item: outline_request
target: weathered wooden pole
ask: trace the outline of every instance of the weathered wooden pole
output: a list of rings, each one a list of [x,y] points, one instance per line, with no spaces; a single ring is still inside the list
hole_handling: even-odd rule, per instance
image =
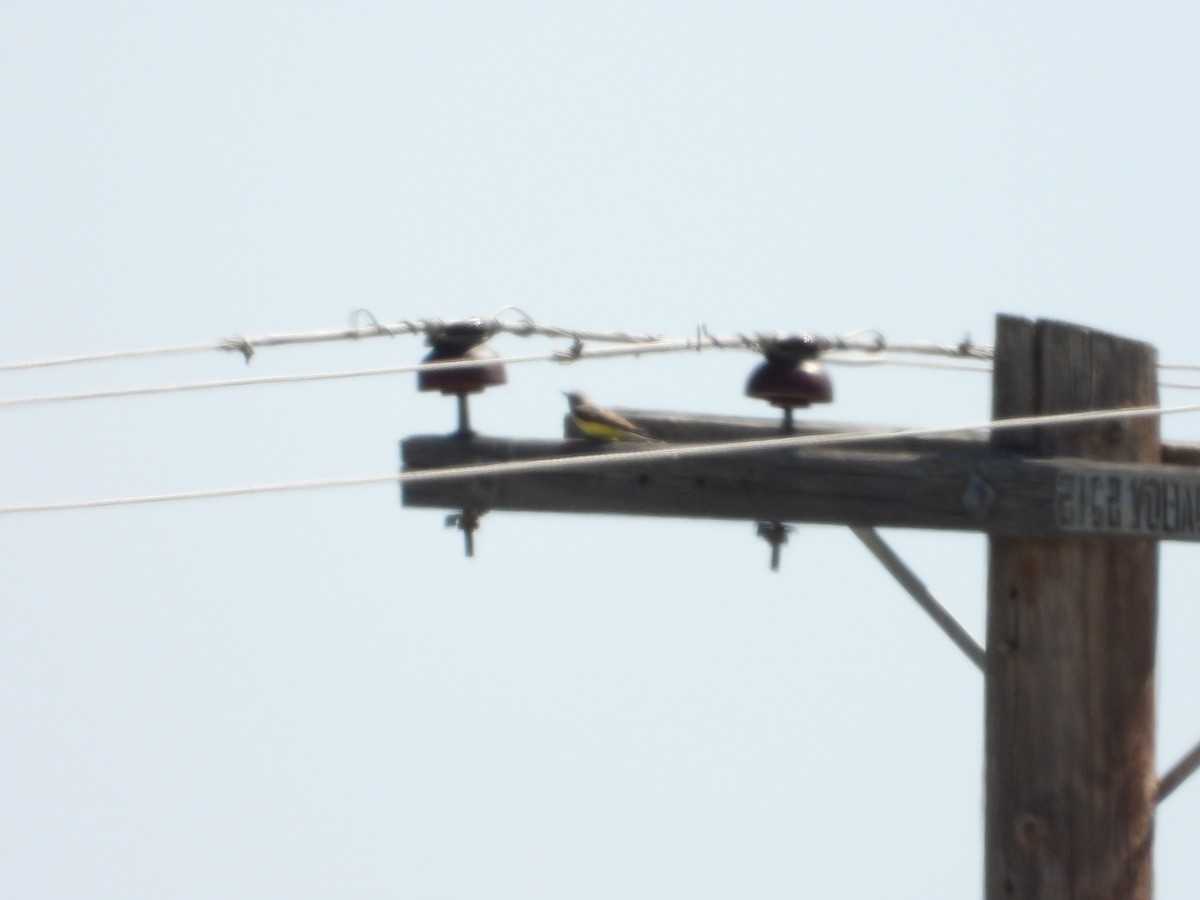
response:
[[[1102,898],[1148,900],[1152,894],[1152,833],[1154,802],[1154,695],[1157,592],[1157,543],[1148,540],[993,536],[990,540],[986,681],[986,900],[1029,900],[1047,898]],[[997,324],[993,414],[996,418],[1156,404],[1156,352],[1149,345],[1061,323],[999,317]],[[993,449],[1045,457],[1074,457],[1113,462],[1157,462],[1161,455],[1157,419],[1137,419],[994,433]],[[1120,493],[1124,484],[1104,495],[1112,507],[1148,501]]]

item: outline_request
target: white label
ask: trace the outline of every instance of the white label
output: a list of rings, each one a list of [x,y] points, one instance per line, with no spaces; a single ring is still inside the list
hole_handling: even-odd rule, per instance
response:
[[[1056,523],[1062,530],[1110,533],[1117,535],[1154,537],[1163,536],[1188,540],[1200,540],[1200,476],[1144,474],[1098,474],[1082,470],[1058,475],[1054,502]]]

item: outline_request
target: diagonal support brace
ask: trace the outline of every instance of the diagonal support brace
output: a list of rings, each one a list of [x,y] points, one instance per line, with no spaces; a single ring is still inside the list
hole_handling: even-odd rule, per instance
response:
[[[1186,780],[1200,768],[1200,743],[1197,743],[1179,762],[1160,778],[1155,796],[1155,802],[1160,803],[1172,793]]]
[[[913,598],[938,626],[982,672],[985,662],[985,650],[931,593],[924,584],[879,535],[872,527],[853,527],[850,529]]]

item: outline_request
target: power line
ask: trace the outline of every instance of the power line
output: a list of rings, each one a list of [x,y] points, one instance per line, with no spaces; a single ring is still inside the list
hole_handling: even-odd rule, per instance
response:
[[[533,335],[572,339],[572,346],[547,353],[498,358],[490,362],[497,364],[550,361],[564,362],[661,352],[698,351],[709,348],[761,350],[779,335],[766,333],[713,337],[701,322],[695,339],[678,339],[616,331],[591,331],[538,324],[516,307],[505,307],[489,318],[473,320],[489,335],[505,332],[527,337]],[[381,325],[368,310],[356,310],[351,327],[224,338],[214,343],[173,345],[1,364],[0,372],[116,359],[220,350],[242,352],[248,363],[258,348],[422,333],[435,334],[448,326],[440,319],[403,320]],[[925,341],[889,342],[879,331],[863,330],[834,338],[813,338],[823,349],[822,360],[835,365],[860,366],[889,365],[986,373],[991,370],[992,347],[973,344],[969,339],[954,345]],[[7,398],[0,399],[0,408],[188,392],[248,386],[339,380],[475,366],[478,361],[445,361],[317,373],[302,373],[200,381]],[[939,361],[897,358],[896,353],[957,357]],[[1200,390],[1200,384],[1161,381],[1160,388]],[[619,347],[586,348],[584,341],[616,343]],[[521,320],[507,323],[500,318],[505,312],[518,312]],[[1200,370],[1200,366],[1171,364],[1159,368]],[[363,315],[370,321],[368,325],[358,324]]]
[[[601,465],[622,465],[666,457],[676,459],[806,447],[864,443],[882,443],[909,438],[933,436],[966,431],[1002,431],[1025,427],[1058,425],[1131,418],[1145,418],[1200,411],[1200,403],[1171,407],[1147,406],[1113,410],[1093,410],[1070,413],[1037,415],[948,426],[937,426],[847,434],[835,432],[812,435],[794,435],[749,440],[673,446],[612,454],[563,457],[481,464],[469,466],[402,472],[401,483],[590,467]]]
[[[241,353],[247,362],[262,348],[437,333],[453,322],[435,318],[380,323],[368,309],[359,309],[353,314],[351,327],[232,336],[213,341],[116,350],[4,363],[0,363],[0,373],[117,360],[212,352]],[[901,365],[989,372],[986,366],[952,365],[902,361],[886,354],[895,353],[956,357],[962,360],[990,361],[995,349],[966,339],[954,345],[927,341],[890,341],[878,330],[863,329],[838,337],[816,339],[825,349],[828,362],[849,365]],[[517,307],[507,306],[488,317],[473,318],[489,336],[505,333],[523,337],[539,336],[576,342],[635,344],[672,343],[676,341],[657,334],[590,330],[538,323]],[[701,322],[693,343],[722,348],[738,347],[759,351],[776,333],[741,333],[725,337],[713,337]],[[1160,370],[1200,371],[1200,364],[1161,363]],[[519,321],[504,321],[503,314],[517,312]],[[1186,384],[1163,383],[1165,387],[1194,387]],[[339,374],[331,377],[355,377]]]
[[[437,362],[314,373],[297,373],[176,383],[6,398],[0,398],[0,409],[25,406],[189,392],[240,387],[342,380],[449,369],[479,367],[479,360],[450,360]],[[549,362],[570,363],[580,360],[711,349],[736,349],[738,345],[703,339],[696,340],[660,340],[607,348],[583,348],[561,349],[541,354],[503,357],[485,361],[489,364],[516,364],[532,362]],[[829,364],[856,367],[897,366],[938,370],[990,373],[992,367],[966,361],[938,361],[899,358],[888,354],[868,355],[858,352],[831,351],[821,357]],[[1200,383],[1159,381],[1160,388],[1200,390]]]
[[[275,333],[250,336],[234,335],[217,341],[106,351],[0,364],[0,371],[14,371],[125,359],[219,351],[241,353],[247,361],[261,348],[343,341],[357,341],[374,337],[426,334],[435,335],[456,322],[433,318],[380,323],[369,310],[359,309],[354,314],[351,327]],[[524,337],[539,336],[576,342],[643,344],[672,340],[661,335],[620,331],[598,331],[538,323],[518,308],[509,306],[499,310],[491,316],[464,320],[477,324],[489,338],[502,333]],[[925,341],[890,342],[877,330],[861,330],[839,337],[815,339],[826,349],[880,353],[884,351],[989,359],[993,349],[966,340],[954,345]],[[695,343],[760,350],[765,342],[779,336],[770,332],[717,337],[710,334],[704,324],[699,323]],[[517,312],[519,321],[507,321],[501,317],[508,312]],[[365,316],[369,324],[360,325],[359,320]]]
[[[830,364],[856,367],[895,366],[943,370],[974,372],[986,374],[991,373],[992,365],[965,360],[941,360],[907,359],[894,356],[885,351],[878,353],[869,353],[861,351],[831,351],[820,356],[822,362]]]
[[[445,361],[316,373],[300,373],[200,381],[8,398],[0,398],[0,408],[187,392],[237,387],[337,380],[449,369],[479,367],[480,360],[451,360]],[[604,348],[587,348],[577,344],[568,349],[557,349],[547,353],[505,357],[487,360],[487,364],[513,364],[549,361],[567,363],[585,359],[598,359],[684,351],[697,352],[707,349],[756,349],[752,345],[760,339],[724,339],[705,336],[694,339],[659,339]],[[867,356],[861,351],[832,351],[822,357],[833,364],[858,365],[901,365],[914,367],[988,372],[990,368],[963,362],[911,360],[885,354]]]
[[[222,343],[205,343],[185,344],[155,347],[97,352],[93,353],[5,363],[0,363],[0,371],[15,371],[123,359],[186,354],[224,349]]]
[[[352,327],[225,337],[218,341],[98,352],[0,364],[0,371],[14,371],[125,359],[219,351],[240,353],[248,360],[261,348],[343,341],[357,341],[374,337],[392,337],[436,332],[446,327],[448,322],[438,319],[403,320],[385,324],[380,323],[366,310],[357,310]],[[520,322],[505,322],[497,317],[513,307],[506,307],[491,317],[476,319],[489,334],[507,333],[525,337],[536,335],[547,337],[603,343],[648,343],[664,339],[660,335],[574,329],[539,324],[523,314]],[[364,314],[371,320],[369,325],[358,326],[357,321]]]
[[[965,431],[1001,431],[1020,428],[1122,419],[1155,417],[1200,411],[1200,403],[1173,407],[1146,406],[1121,409],[1029,416],[948,426],[938,426],[885,431],[783,436],[751,440],[673,446],[612,454],[591,454],[471,465],[368,476],[352,476],[126,497],[0,506],[0,514],[61,511],[145,504],[384,483],[409,483],[514,474],[528,472],[624,465],[658,459],[672,459],[797,448],[867,443],[882,443],[909,438],[933,436]]]
[[[719,345],[709,342],[656,340],[644,343],[592,349],[582,348],[519,356],[502,357],[488,360],[453,360],[331,372],[287,374],[124,388],[101,389],[92,391],[7,398],[0,399],[0,408],[78,401],[186,392],[246,386],[324,381],[463,368],[476,368],[483,364],[490,365],[553,361],[566,364],[581,360],[684,351],[698,351]]]

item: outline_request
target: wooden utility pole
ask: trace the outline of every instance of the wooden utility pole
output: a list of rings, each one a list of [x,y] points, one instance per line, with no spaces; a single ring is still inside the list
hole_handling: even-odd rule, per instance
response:
[[[1152,832],[1154,801],[1154,700],[1157,573],[1157,541],[993,536],[990,541],[986,690],[986,900],[1033,900],[1037,898],[1102,898],[1148,900],[1152,892]],[[1156,404],[1156,354],[1151,346],[1072,326],[1002,317],[998,320],[994,377],[994,416],[998,418]],[[1160,459],[1157,418],[993,434],[994,449],[1031,456],[1142,463]],[[1125,497],[1105,491],[1105,499],[1088,514],[1103,517]]]
[[[792,522],[966,530],[986,533],[990,541],[988,630],[986,656],[986,900],[1149,900],[1152,888],[1152,827],[1157,788],[1153,771],[1157,545],[1160,540],[1200,541],[1200,447],[1160,444],[1157,417],[1145,416],[998,430],[988,439],[969,433],[883,435],[888,430],[797,422],[791,435],[838,436],[839,446],[721,447],[719,456],[688,455],[687,443],[780,437],[779,421],[619,411],[663,442],[648,456],[645,445],[595,445],[587,442],[429,436],[407,438],[402,446],[405,471],[440,470],[402,485],[404,506],[459,509],[472,528],[489,509],[739,519],[774,524]],[[1001,316],[997,323],[993,416],[998,419],[1156,406],[1156,352],[1148,345],[1075,326]],[[502,464],[490,470],[447,479],[445,467]],[[551,470],[513,469],[523,459],[567,464]],[[1196,766],[1181,764],[1161,792],[1172,790]]]

